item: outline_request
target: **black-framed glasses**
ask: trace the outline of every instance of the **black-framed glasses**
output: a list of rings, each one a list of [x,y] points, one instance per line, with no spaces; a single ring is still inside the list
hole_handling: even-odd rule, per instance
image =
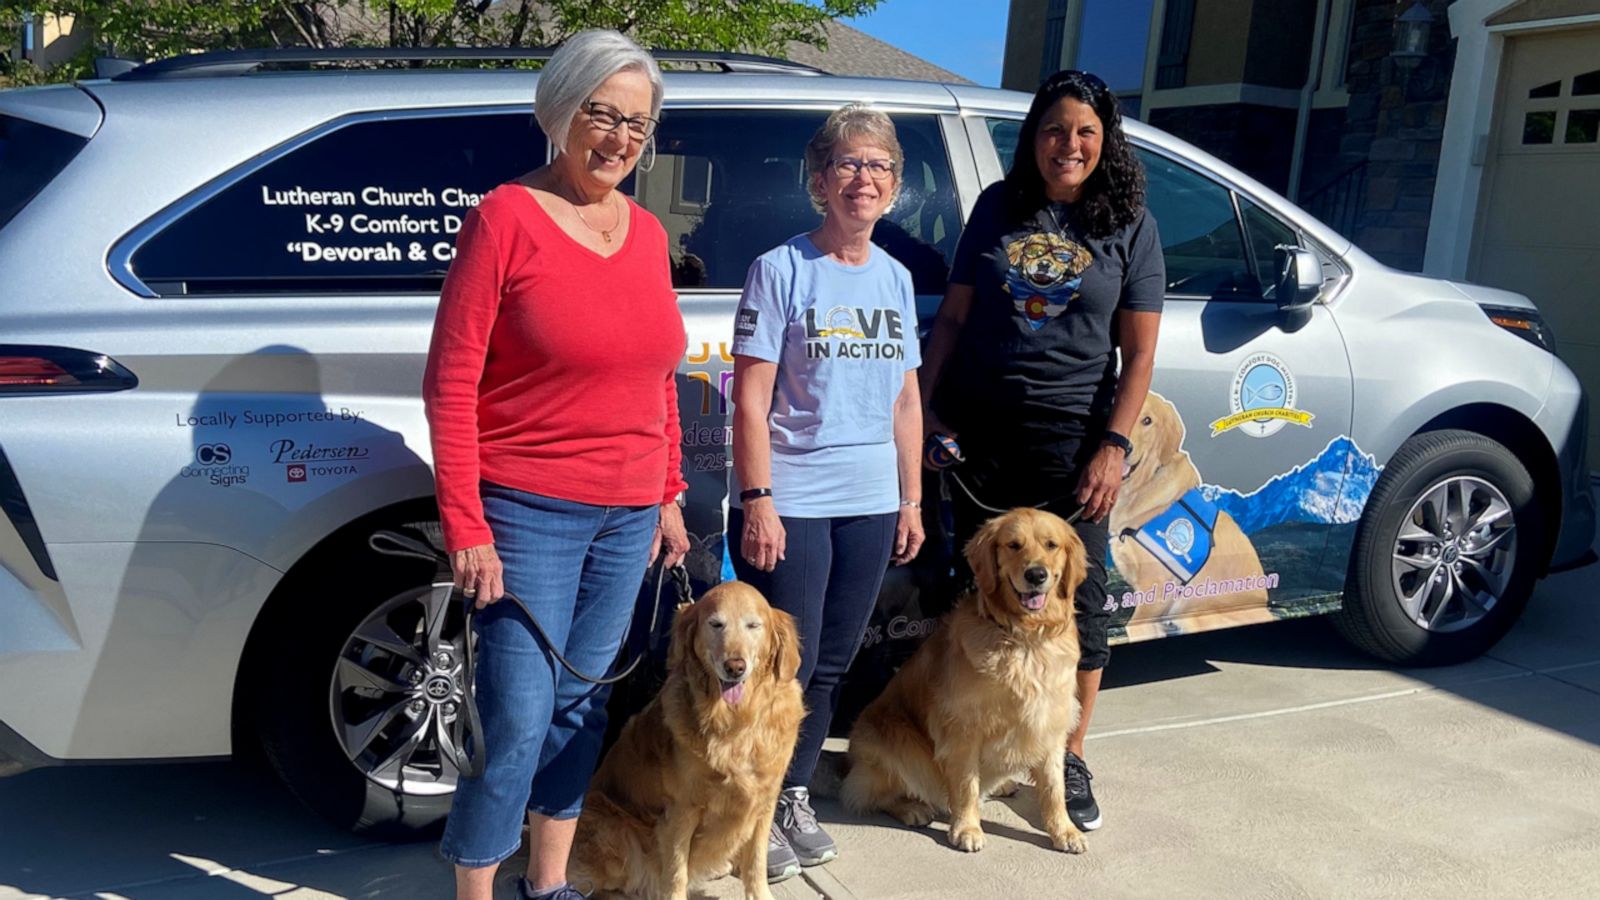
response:
[[[1075,83],[1083,86],[1093,93],[1100,94],[1111,94],[1112,92],[1108,84],[1101,78],[1093,73],[1081,70],[1062,70],[1049,77],[1046,81],[1046,85],[1054,87],[1064,84]]]
[[[854,178],[864,169],[874,181],[886,180],[894,175],[895,167],[891,160],[877,159],[869,161],[851,157],[829,159],[829,164],[836,175],[842,178]]]
[[[626,123],[629,134],[635,139],[644,140],[652,137],[659,126],[659,120],[643,115],[628,116],[609,104],[591,100],[585,103],[584,110],[594,125],[603,131],[613,132]]]

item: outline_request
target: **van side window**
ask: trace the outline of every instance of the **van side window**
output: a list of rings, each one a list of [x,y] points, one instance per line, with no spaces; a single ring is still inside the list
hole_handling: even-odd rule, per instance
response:
[[[1302,246],[1297,232],[1244,196],[1238,196],[1239,204],[1253,259],[1253,264],[1259,280],[1261,297],[1272,300],[1277,278],[1275,263],[1275,248],[1279,245]]]
[[[806,193],[805,145],[827,116],[825,111],[667,109],[657,136],[657,158],[652,170],[634,175],[634,193],[640,203],[660,220],[667,231],[675,288],[739,290],[751,263],[759,254],[817,226],[821,219]],[[873,240],[911,270],[917,294],[942,294],[961,223],[948,157],[936,118],[928,115],[902,114],[893,117],[905,157],[902,193],[892,210],[875,226]]]
[[[1153,152],[1137,149],[1147,174],[1147,203],[1160,231],[1168,277],[1167,293],[1172,296],[1226,299],[1260,299],[1261,292],[1256,273],[1250,264],[1239,219],[1234,208],[1232,193],[1227,187]]]
[[[386,293],[437,291],[454,253],[455,236],[464,217],[487,191],[544,163],[547,143],[529,111],[506,112],[357,119],[334,127],[219,185],[200,189],[198,205],[164,226],[131,256],[133,273],[157,294]]]
[[[1014,160],[1022,122],[1016,119],[989,118],[985,120],[992,141],[1000,162],[1002,172],[1009,172]]]

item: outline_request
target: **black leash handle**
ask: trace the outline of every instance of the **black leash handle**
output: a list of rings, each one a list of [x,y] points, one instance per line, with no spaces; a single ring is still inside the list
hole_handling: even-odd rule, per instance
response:
[[[481,741],[481,721],[475,697],[475,658],[471,630],[472,618],[478,610],[476,602],[455,585],[448,581],[452,598],[461,598],[464,610],[463,653],[464,663],[461,685],[469,731]],[[593,677],[579,671],[559,652],[538,619],[521,599],[508,590],[498,602],[511,601],[522,611],[549,653],[570,674],[582,681],[599,686],[608,686],[622,681],[634,672],[648,653],[648,647],[642,650],[620,671],[608,676]],[[369,537],[369,547],[378,553],[390,556],[415,558],[434,563],[440,572],[451,572],[449,556],[432,545],[391,530],[380,530]],[[656,564],[656,583],[652,604],[649,633],[653,635],[659,621],[663,586],[670,577],[680,604],[694,602],[688,571],[681,563],[667,568],[663,560]],[[467,777],[477,777],[483,773],[482,748],[475,758],[468,755],[459,740],[454,747],[447,748],[460,772]],[[633,625],[631,615],[619,644],[625,646]],[[443,588],[447,582],[438,582],[434,587]]]

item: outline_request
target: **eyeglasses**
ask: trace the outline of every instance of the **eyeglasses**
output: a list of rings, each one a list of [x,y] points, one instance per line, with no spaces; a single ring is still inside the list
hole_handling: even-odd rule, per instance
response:
[[[1087,88],[1089,92],[1096,94],[1112,94],[1111,90],[1105,81],[1095,74],[1080,70],[1061,70],[1046,80],[1046,86],[1053,88],[1064,84],[1075,83]]]
[[[830,159],[829,164],[836,175],[842,178],[855,178],[864,168],[872,180],[879,181],[885,180],[893,176],[895,171],[894,163],[890,160],[879,159],[867,161],[850,157]]]
[[[659,126],[659,121],[650,117],[642,115],[627,116],[613,106],[596,101],[587,101],[584,110],[596,128],[608,132],[613,132],[626,123],[630,135],[635,139],[642,140],[650,138]]]

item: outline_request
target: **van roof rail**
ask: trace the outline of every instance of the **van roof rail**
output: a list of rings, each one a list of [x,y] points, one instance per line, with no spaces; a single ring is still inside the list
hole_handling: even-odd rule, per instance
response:
[[[514,48],[448,47],[444,48],[291,48],[212,51],[171,57],[147,63],[114,76],[114,80],[129,81],[244,75],[266,66],[312,66],[321,64],[399,62],[449,62],[462,61],[507,62],[529,60],[547,60],[557,51],[554,47]],[[772,57],[717,51],[656,50],[651,53],[658,62],[699,64],[717,68],[725,72],[821,75],[825,73],[815,67]]]

